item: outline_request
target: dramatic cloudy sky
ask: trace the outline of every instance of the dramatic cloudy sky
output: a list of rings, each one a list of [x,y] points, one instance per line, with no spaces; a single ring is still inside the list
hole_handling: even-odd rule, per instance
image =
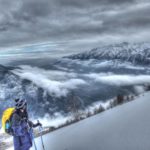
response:
[[[74,49],[89,49],[96,46],[101,44],[114,43],[125,41],[140,42],[145,41],[149,41],[150,37],[150,0],[0,0],[0,47],[10,47],[35,43],[44,43],[48,42],[51,47],[57,49],[67,49],[65,50]]]

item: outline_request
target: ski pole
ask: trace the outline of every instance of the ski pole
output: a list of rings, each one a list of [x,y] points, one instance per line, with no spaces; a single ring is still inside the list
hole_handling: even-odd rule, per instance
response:
[[[35,149],[36,150],[37,150],[37,148],[34,137],[33,136],[33,141]]]
[[[37,150],[37,148],[34,135],[33,130],[34,129],[31,129],[32,133],[32,137],[35,149],[36,150]]]
[[[43,129],[41,125],[39,128],[39,130],[41,139],[43,150],[45,150],[45,146],[44,145],[42,133]],[[39,119],[38,122],[39,124]]]

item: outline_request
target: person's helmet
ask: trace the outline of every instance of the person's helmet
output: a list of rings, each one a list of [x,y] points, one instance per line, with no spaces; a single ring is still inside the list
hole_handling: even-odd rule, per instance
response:
[[[15,99],[16,105],[15,103],[15,108],[18,109],[26,109],[27,105],[27,103],[25,99]]]

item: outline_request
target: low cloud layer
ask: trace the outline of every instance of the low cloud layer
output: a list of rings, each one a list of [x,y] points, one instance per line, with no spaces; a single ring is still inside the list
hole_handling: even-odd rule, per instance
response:
[[[137,42],[146,41],[150,38],[149,31],[150,20],[149,16],[150,10],[150,2],[147,0],[87,0],[80,1],[74,0],[19,0],[21,1],[15,0],[12,1],[8,0],[0,0],[0,39],[1,47],[10,47],[16,45],[32,43],[41,42],[45,41],[55,43],[63,48],[67,50],[72,49],[84,49],[93,47],[97,46],[101,44],[122,41],[128,41]]]
[[[93,79],[97,82],[99,82],[111,85],[120,86],[130,86],[139,85],[150,84],[150,76],[148,75],[122,75],[106,74],[88,74],[90,75],[85,75]]]
[[[126,74],[122,75],[110,73],[95,73],[83,74],[71,72],[68,72],[68,70],[59,71],[57,70],[46,70],[41,68],[29,66],[27,65],[18,66],[20,67],[20,69],[16,69],[12,71],[12,72],[17,75],[21,77],[20,78],[29,80],[34,84],[39,87],[40,87],[46,91],[51,95],[55,97],[67,96],[68,92],[72,90],[81,88],[81,86],[90,86],[90,83],[115,86],[135,86],[135,90],[137,91],[141,91],[140,86],[150,84],[150,75],[130,75]]]
[[[18,69],[11,71],[15,74],[19,76],[20,76],[20,78],[29,80],[30,81],[39,87],[40,87],[47,91],[51,95],[55,96],[56,97],[66,96],[69,92],[69,90],[71,90],[77,88],[78,86],[86,84],[86,83],[84,80],[76,78],[75,74],[71,73],[64,72],[60,71],[46,71],[46,70],[35,67],[27,66],[21,66],[20,65],[21,69]]]

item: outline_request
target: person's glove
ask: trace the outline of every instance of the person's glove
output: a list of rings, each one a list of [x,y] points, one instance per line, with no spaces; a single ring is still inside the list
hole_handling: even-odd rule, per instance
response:
[[[41,126],[43,125],[39,122],[38,121],[37,126]]]
[[[40,126],[42,126],[42,125],[39,121],[35,124],[33,124],[33,128]]]

